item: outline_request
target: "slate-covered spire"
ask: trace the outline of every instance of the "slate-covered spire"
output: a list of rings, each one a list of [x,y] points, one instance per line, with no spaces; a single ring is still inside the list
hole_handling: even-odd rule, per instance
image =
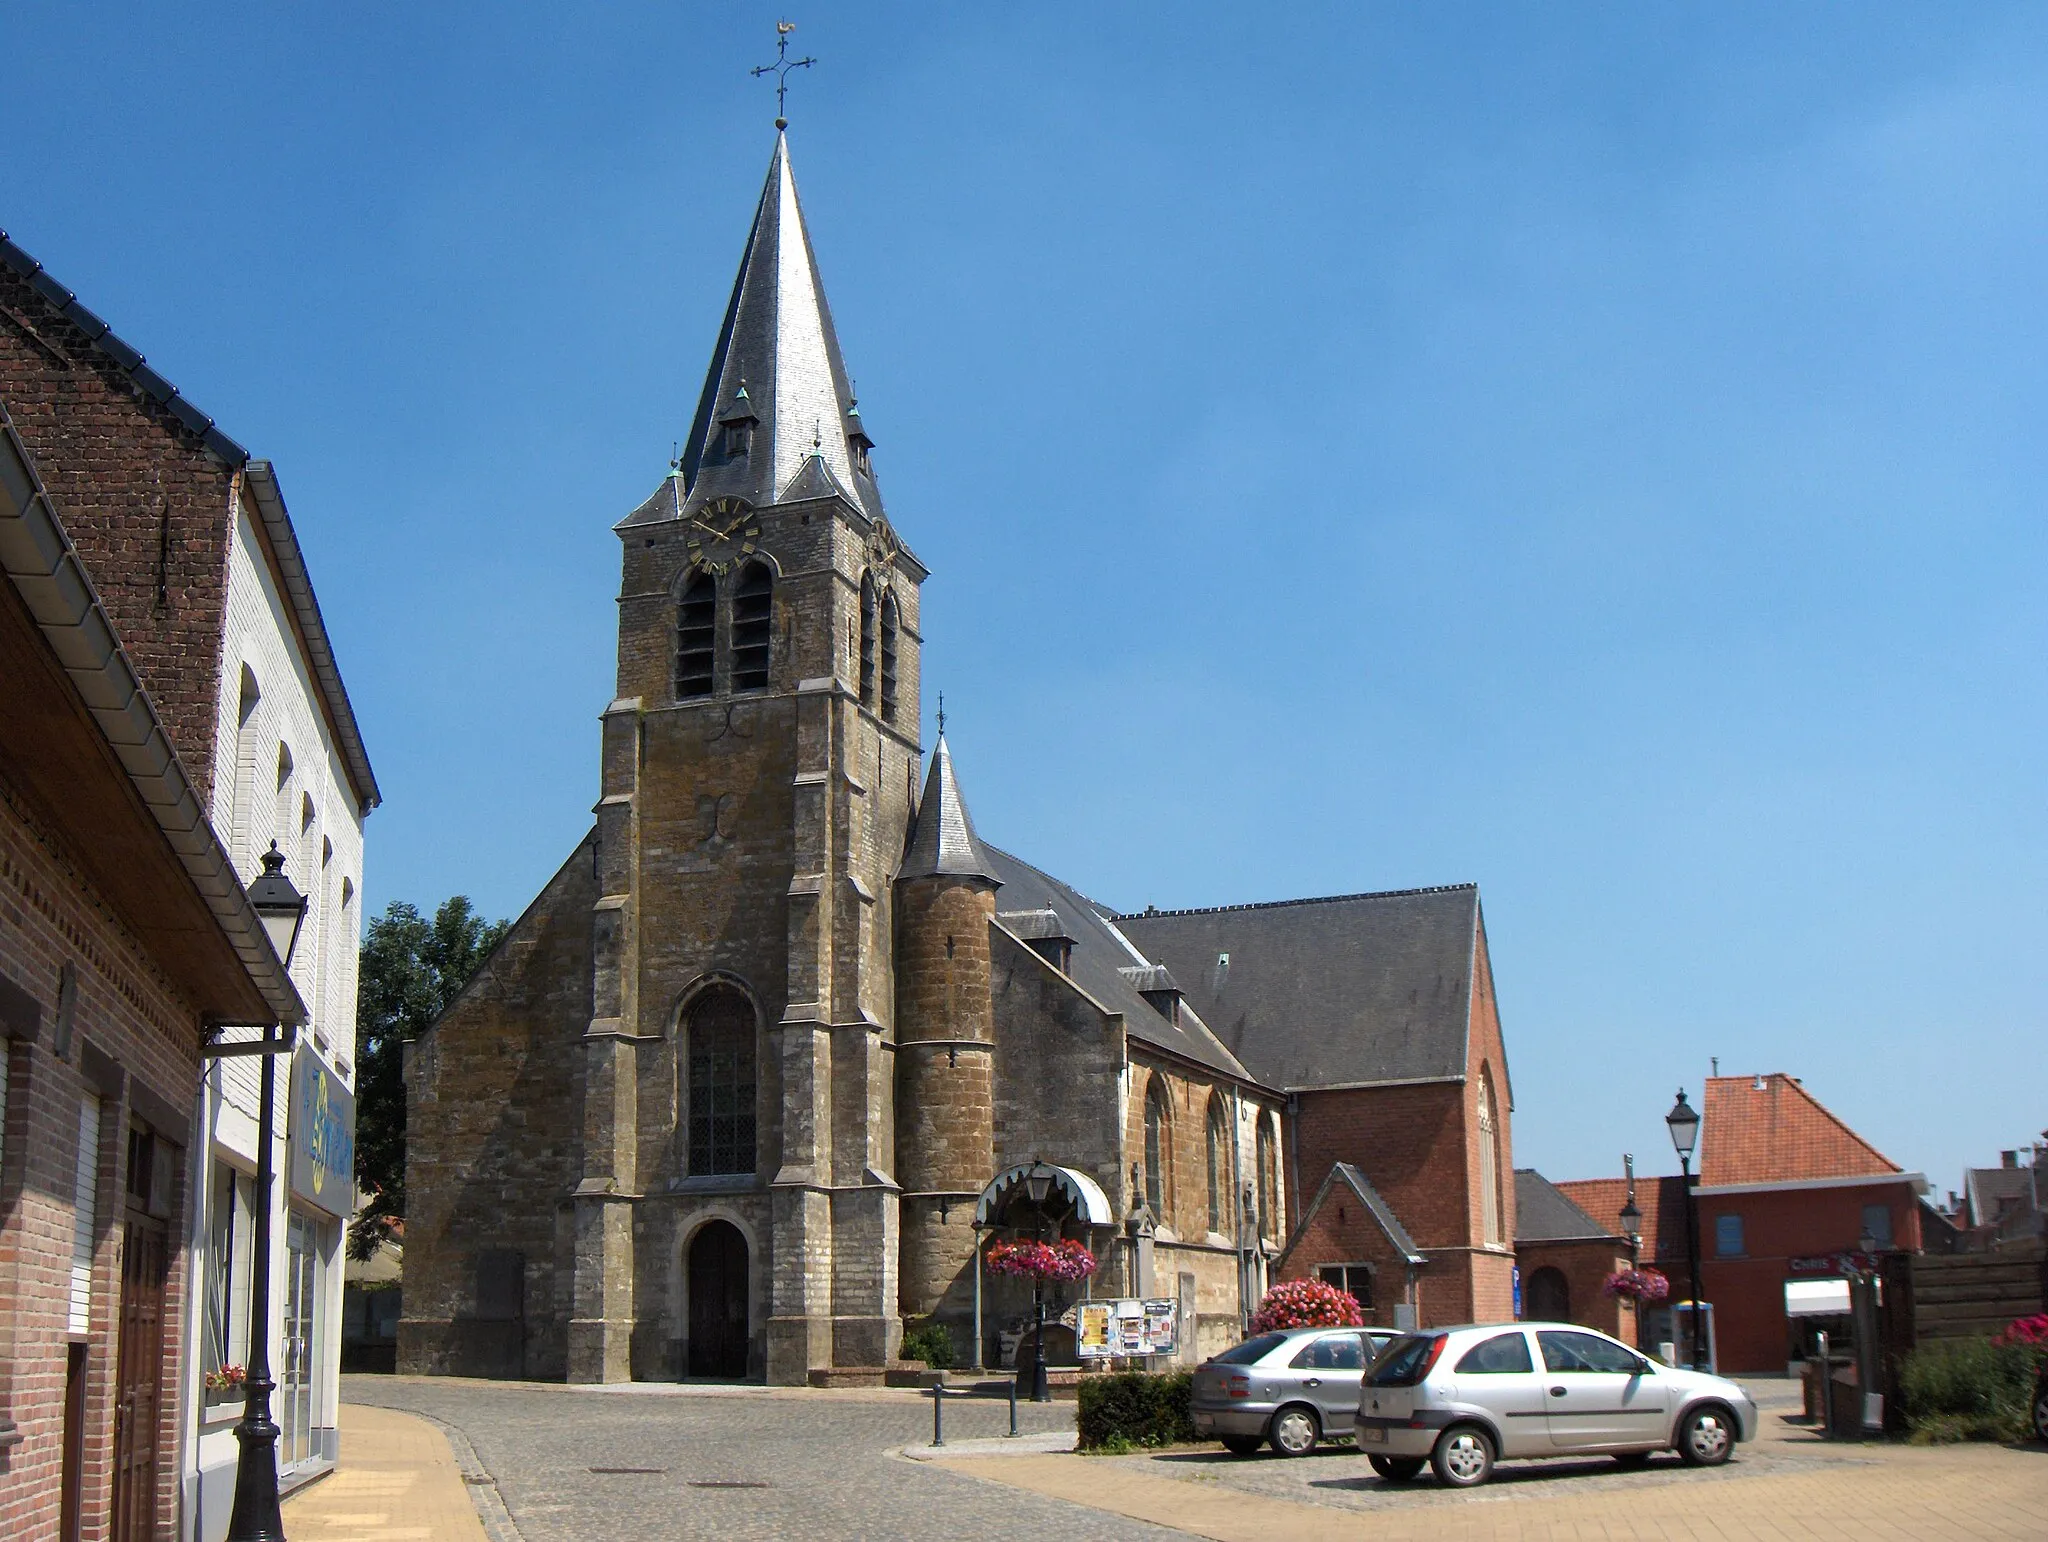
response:
[[[780,132],[680,464],[684,511],[715,497],[740,497],[757,506],[838,489],[871,518],[880,518],[884,507],[864,455],[866,434],[853,407],[853,395],[799,204],[785,137]],[[728,432],[736,403],[754,418],[748,433]],[[638,516],[675,517],[673,502],[658,497]]]
[[[955,775],[947,742],[942,731],[938,738],[925,789],[898,878],[904,880],[937,876],[977,877],[997,885],[992,865],[977,836]]]

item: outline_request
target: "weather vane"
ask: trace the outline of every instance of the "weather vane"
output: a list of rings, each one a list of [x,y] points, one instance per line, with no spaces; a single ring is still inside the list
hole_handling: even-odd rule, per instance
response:
[[[945,712],[943,691],[938,693],[937,725],[939,734],[943,736],[945,729],[946,714]]]
[[[775,123],[778,130],[786,129],[787,122],[785,110],[786,78],[789,70],[815,65],[815,59],[808,56],[794,62],[787,59],[789,35],[795,30],[795,23],[781,19],[776,23],[778,36],[778,59],[773,63],[753,68],[750,73],[757,78],[773,72],[777,77],[778,116]]]

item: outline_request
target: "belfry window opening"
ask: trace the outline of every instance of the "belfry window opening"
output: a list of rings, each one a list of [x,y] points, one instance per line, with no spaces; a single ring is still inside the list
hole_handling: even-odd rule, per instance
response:
[[[883,596],[880,611],[881,634],[880,645],[880,714],[885,722],[895,723],[897,716],[898,680],[898,646],[899,628],[897,604],[893,593]]]
[[[872,711],[877,707],[876,688],[877,613],[876,591],[871,577],[864,575],[861,586],[859,648],[859,700]]]
[[[698,571],[686,583],[678,610],[676,693],[678,699],[703,696],[712,693],[714,676],[716,597],[714,581],[708,573]]]
[[[734,690],[764,689],[769,685],[773,579],[765,564],[755,562],[744,569],[734,593],[731,639],[732,645],[732,686]]]

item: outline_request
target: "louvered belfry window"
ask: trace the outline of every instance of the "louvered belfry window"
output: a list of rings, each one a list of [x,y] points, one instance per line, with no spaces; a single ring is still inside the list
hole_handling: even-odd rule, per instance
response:
[[[692,1175],[753,1173],[755,1169],[755,1015],[751,1004],[737,990],[716,986],[693,1003],[687,1016],[689,1141],[688,1171]]]
[[[714,580],[708,573],[698,572],[691,577],[684,590],[678,612],[676,695],[681,698],[709,695],[713,689],[716,601]]]
[[[898,674],[898,609],[893,595],[885,595],[881,605],[881,661],[880,712],[885,721],[894,722],[897,714]]]
[[[732,688],[736,690],[761,689],[769,685],[773,579],[765,564],[750,564],[742,573],[734,594],[732,628]]]
[[[877,632],[876,592],[871,577],[863,576],[861,590],[859,665],[859,700],[872,711],[877,704],[875,695]]]

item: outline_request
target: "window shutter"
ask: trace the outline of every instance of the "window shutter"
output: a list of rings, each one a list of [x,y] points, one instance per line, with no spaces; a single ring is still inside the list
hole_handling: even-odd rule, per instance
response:
[[[74,1202],[74,1228],[68,1332],[81,1335],[89,1331],[95,1235],[99,1137],[101,1106],[98,1098],[88,1097],[81,1100]]]

